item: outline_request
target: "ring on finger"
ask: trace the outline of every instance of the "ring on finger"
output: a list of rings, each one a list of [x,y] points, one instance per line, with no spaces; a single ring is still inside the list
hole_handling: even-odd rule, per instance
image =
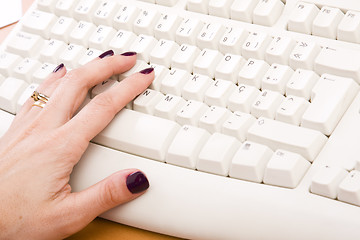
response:
[[[32,106],[36,106],[42,108],[44,108],[46,104],[47,103],[41,100],[38,100],[34,102]]]
[[[35,90],[32,95],[31,98],[33,98],[35,102],[39,101],[39,100],[43,102],[45,104],[48,100],[49,102],[49,97],[44,94],[40,93]]]

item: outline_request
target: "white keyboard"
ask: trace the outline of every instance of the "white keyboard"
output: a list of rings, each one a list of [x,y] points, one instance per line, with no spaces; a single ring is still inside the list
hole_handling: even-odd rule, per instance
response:
[[[112,78],[91,90],[88,100],[135,71],[151,66],[155,68],[155,79],[151,86],[120,112],[105,130],[95,137],[71,176],[71,184],[74,191],[80,191],[119,169],[138,168],[147,173],[151,186],[146,194],[132,202],[116,208],[102,215],[106,219],[165,234],[192,239],[360,239],[360,97],[359,93],[360,73],[360,2],[356,0],[147,0],[140,1],[107,0],[40,0],[33,5],[0,48],[0,136],[4,133],[24,101],[58,64],[64,63],[68,70],[83,65],[106,50],[113,49],[117,54],[128,51],[137,51],[138,59],[134,69]]]

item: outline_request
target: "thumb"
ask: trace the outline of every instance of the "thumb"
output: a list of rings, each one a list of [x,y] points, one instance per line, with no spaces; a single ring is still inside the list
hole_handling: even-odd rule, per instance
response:
[[[68,222],[73,226],[80,227],[76,231],[84,227],[96,217],[102,213],[116,206],[132,200],[144,193],[145,190],[149,187],[149,183],[145,175],[141,171],[134,169],[129,169],[117,172],[113,174],[92,186],[80,192],[70,194],[66,202],[67,208],[71,212],[71,216]]]

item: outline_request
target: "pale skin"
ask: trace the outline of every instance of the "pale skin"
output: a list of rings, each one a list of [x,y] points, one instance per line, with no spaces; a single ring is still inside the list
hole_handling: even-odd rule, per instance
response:
[[[52,74],[38,87],[38,91],[50,97],[44,108],[32,106],[34,100],[29,98],[15,118],[9,130],[0,140],[0,239],[62,239],[82,229],[98,215],[120,204],[130,201],[143,194],[143,192],[134,194],[129,191],[125,183],[127,176],[139,170],[129,169],[117,172],[89,188],[77,193],[72,193],[69,183],[69,179],[73,168],[87,148],[89,141],[101,131],[125,105],[149,86],[154,78],[154,71],[148,74],[136,73],[121,82],[114,87],[96,96],[77,113],[89,89],[107,79],[114,74],[118,74],[130,69],[135,63],[137,55],[131,56],[113,55],[102,59],[98,58],[82,67],[68,72],[65,67]]]

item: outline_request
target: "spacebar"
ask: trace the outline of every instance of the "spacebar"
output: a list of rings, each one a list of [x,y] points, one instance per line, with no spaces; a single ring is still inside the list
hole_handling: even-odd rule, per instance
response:
[[[141,156],[161,161],[165,161],[165,157],[169,146],[175,135],[180,128],[178,124],[169,120],[126,109],[119,112],[108,126],[92,140],[92,142],[106,146],[115,149]]]

